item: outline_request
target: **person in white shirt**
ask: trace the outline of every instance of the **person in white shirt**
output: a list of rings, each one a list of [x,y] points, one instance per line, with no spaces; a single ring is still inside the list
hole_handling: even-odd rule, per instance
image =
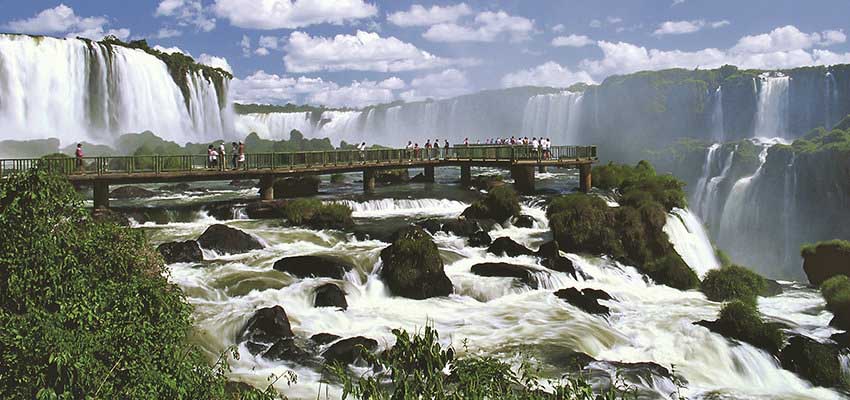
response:
[[[537,157],[539,143],[536,137],[533,137],[531,143],[532,157],[533,155],[536,159]]]
[[[411,161],[412,161],[413,156],[413,152],[414,146],[412,142],[413,141],[408,141],[408,143],[406,147],[407,156],[410,162]]]
[[[218,152],[220,156],[221,160],[220,167],[222,169],[226,169],[226,161],[227,161],[226,157],[225,146],[223,142],[222,142],[219,147],[219,151]]]
[[[360,150],[360,154],[361,162],[365,164],[366,159],[365,158],[366,144],[364,140],[358,147],[359,152]]]

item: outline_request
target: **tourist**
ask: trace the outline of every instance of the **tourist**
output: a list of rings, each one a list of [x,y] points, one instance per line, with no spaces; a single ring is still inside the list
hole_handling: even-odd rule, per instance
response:
[[[535,158],[539,159],[538,149],[539,145],[539,143],[536,137],[533,137],[531,141],[531,146],[532,156]]]
[[[419,159],[419,147],[418,142],[414,144],[413,155],[414,159]]]
[[[220,169],[223,170],[227,168],[226,164],[227,158],[226,160],[226,155],[224,142],[223,142],[221,143],[220,143],[218,152],[220,157],[221,162]]]
[[[429,138],[424,145],[425,151],[425,158],[429,160],[430,160],[432,156],[431,152],[432,146]]]
[[[468,137],[465,137],[463,142],[464,146],[469,146],[469,141]]]
[[[84,166],[83,159],[84,155],[82,147],[82,143],[78,143],[76,149],[75,153],[76,163],[76,167],[79,172],[84,172]]]
[[[511,146],[516,145],[516,140],[515,136],[512,135],[510,139],[510,142],[509,142]]]
[[[412,141],[408,141],[408,143],[406,147],[407,159],[408,157],[409,161],[412,161],[413,157],[413,147],[414,149],[413,143]]]
[[[544,148],[544,156],[547,160],[551,158],[550,147],[551,149],[551,142],[549,138],[547,138],[545,139]]]
[[[232,142],[232,146],[231,144],[232,150],[232,157],[231,155],[232,161],[232,169],[238,169],[239,157],[239,148],[236,142]]]
[[[367,147],[365,141],[358,146],[358,148],[359,152],[361,161],[361,163],[365,164],[366,162],[366,151]]]
[[[218,165],[218,153],[213,146],[214,145],[209,145],[208,150],[208,154],[209,168],[216,168]]]
[[[241,141],[238,143],[239,147],[239,159],[240,167],[244,165],[246,161],[245,148],[245,146]]]
[[[442,151],[439,144],[439,140],[437,139],[436,138],[433,144],[433,147],[435,155],[435,159],[437,159],[438,160],[442,158]]]

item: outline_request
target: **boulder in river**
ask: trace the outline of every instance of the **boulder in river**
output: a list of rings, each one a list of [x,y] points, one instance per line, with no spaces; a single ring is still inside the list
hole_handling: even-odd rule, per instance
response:
[[[209,227],[197,240],[201,247],[221,253],[230,254],[237,254],[263,248],[263,245],[254,237],[240,230],[221,224],[216,224]]]
[[[720,312],[719,318],[715,321],[701,321],[694,323],[727,337],[745,342],[762,349],[774,355],[778,354],[784,340],[780,324],[763,322],[759,312],[754,305],[740,300],[735,300],[725,304]]]
[[[314,307],[335,307],[346,311],[348,305],[345,296],[345,292],[338,286],[332,283],[328,283],[320,286],[315,289],[315,296]]]
[[[276,199],[311,196],[317,194],[318,194],[321,181],[321,179],[316,176],[304,176],[302,177],[294,177],[279,179],[274,182],[274,198]]]
[[[229,186],[238,187],[255,187],[257,186],[257,182],[253,180],[233,180],[229,182]]]
[[[252,202],[247,205],[245,210],[248,217],[252,219],[267,219],[284,218],[284,211],[286,204],[286,200],[270,200],[268,201],[260,201]]]
[[[523,214],[516,217],[513,222],[513,226],[520,228],[532,228],[535,222],[534,218],[528,215]]]
[[[483,247],[488,246],[492,243],[492,239],[486,231],[481,230],[476,232],[471,235],[468,240],[468,245],[472,247]]]
[[[440,219],[430,218],[417,222],[416,224],[431,234],[435,234],[441,230],[443,223]]]
[[[535,255],[535,252],[516,242],[509,237],[501,237],[494,240],[488,248],[488,252],[498,255],[506,255],[510,257],[516,257],[522,255]]]
[[[175,192],[184,192],[190,190],[191,188],[190,184],[184,182],[171,185],[163,185],[158,188],[159,190]]]
[[[384,185],[401,184],[410,182],[410,177],[408,169],[404,168],[400,169],[391,169],[379,170],[375,172],[375,177],[376,183]]]
[[[547,268],[555,271],[567,273],[571,275],[575,278],[577,277],[576,269],[573,263],[570,259],[560,255],[559,245],[558,245],[557,241],[552,240],[541,245],[537,252],[537,256],[541,258],[542,260],[541,264]]]
[[[199,262],[203,260],[203,255],[200,247],[197,241],[193,240],[187,240],[189,241],[177,242],[169,242],[161,244],[156,248],[168,264],[182,262],[186,263],[191,262]]]
[[[417,299],[422,299],[441,296],[447,296],[453,292],[453,284],[445,274],[443,262],[436,246],[429,235],[421,228],[417,226],[408,226],[397,231],[393,236],[392,244],[381,251],[381,259],[383,263],[380,274],[382,280],[394,295]]]
[[[586,312],[593,314],[608,315],[610,311],[608,307],[599,304],[599,300],[608,300],[613,299],[607,293],[601,290],[587,288],[580,291],[575,288],[564,288],[553,293],[558,297]]]
[[[319,345],[323,345],[331,343],[341,338],[340,336],[328,333],[319,333],[310,337],[310,340]]]
[[[353,364],[360,358],[364,349],[369,352],[376,350],[378,345],[377,341],[373,339],[357,336],[338,341],[331,345],[322,355],[328,362],[340,362],[344,364]]]
[[[442,226],[442,232],[451,233],[460,237],[470,237],[474,233],[481,229],[476,220],[462,218],[446,221]]]
[[[306,255],[302,256],[286,257],[276,261],[273,267],[276,270],[289,273],[299,278],[314,278],[323,277],[335,279],[342,279],[346,272],[352,270],[353,266],[349,263],[341,259],[335,257],[322,255]]]
[[[779,359],[783,368],[798,374],[818,386],[842,388],[847,388],[841,365],[839,350],[836,345],[820,343],[806,337],[800,336],[793,336],[779,354]]]
[[[471,272],[476,275],[488,277],[508,277],[515,278],[524,284],[532,288],[536,289],[538,286],[537,282],[533,275],[532,271],[527,267],[519,265],[504,263],[480,263],[472,266],[471,268]]]
[[[110,192],[110,198],[120,199],[143,198],[148,198],[153,197],[157,195],[157,193],[140,187],[134,186],[122,186],[115,189]]]
[[[850,242],[842,240],[833,240],[831,241],[821,242],[814,245],[805,246],[802,250],[803,264],[803,268],[810,282],[814,285],[819,286],[825,281],[833,276],[842,275],[850,277]]]
[[[277,306],[262,308],[256,311],[243,328],[240,335],[240,341],[248,341],[258,343],[265,343],[269,344],[274,343],[281,339],[293,338],[294,336],[286,313],[282,306],[276,305]]]
[[[295,342],[295,338],[285,338],[278,340],[262,354],[263,358],[271,360],[302,361],[310,357],[309,353],[299,347]]]
[[[207,214],[218,220],[222,221],[235,219],[234,216],[234,209],[233,204],[227,203],[217,203],[215,204],[207,204],[204,208]]]
[[[492,219],[498,222],[503,222],[514,216],[518,216],[521,209],[518,195],[511,187],[505,186],[501,186],[493,189],[481,200],[475,202],[462,212],[462,216],[467,218],[476,219]]]

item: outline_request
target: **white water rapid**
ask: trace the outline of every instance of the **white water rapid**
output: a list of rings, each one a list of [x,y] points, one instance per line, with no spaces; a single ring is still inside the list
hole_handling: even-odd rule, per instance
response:
[[[676,208],[669,215],[664,229],[675,249],[686,263],[702,278],[709,270],[719,268],[720,264],[702,222],[694,213],[687,209],[680,209]]]
[[[186,76],[189,96],[188,102],[162,61],[144,51],[80,40],[0,34],[0,138],[21,140],[56,137],[66,144],[82,140],[110,144],[117,135],[149,130],[163,138],[181,143],[219,139],[233,132],[226,82],[222,92],[218,92],[213,83],[196,72]]]
[[[773,75],[768,74],[764,74],[759,77],[756,118],[755,124],[754,137],[787,137],[789,133],[788,128],[790,97],[789,93],[790,77],[778,73]]]

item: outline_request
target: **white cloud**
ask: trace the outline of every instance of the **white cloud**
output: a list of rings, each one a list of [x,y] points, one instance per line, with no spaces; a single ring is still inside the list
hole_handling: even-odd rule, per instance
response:
[[[15,32],[37,34],[51,34],[64,33],[68,37],[84,37],[100,41],[105,35],[113,35],[124,41],[130,36],[130,29],[105,29],[109,22],[107,18],[102,16],[82,17],[76,15],[73,9],[63,4],[43,10],[31,18],[10,21],[3,27]]]
[[[827,46],[838,43],[842,43],[847,39],[842,31],[829,30],[822,33],[805,33],[801,31],[793,25],[786,26],[777,28],[768,33],[742,37],[738,42],[731,50],[733,53],[754,53],[783,52],[810,48],[814,46]]]
[[[532,86],[567,87],[578,82],[594,83],[593,79],[586,71],[573,71],[553,61],[548,62],[533,68],[518,71],[505,75],[501,81],[503,87]]]
[[[462,71],[455,69],[448,69],[441,72],[430,74],[413,79],[410,84],[411,90],[400,93],[400,97],[406,101],[416,101],[430,98],[435,99],[439,99],[457,96],[468,93],[472,90],[472,86],[466,74]]]
[[[686,0],[673,0],[671,6],[675,6],[680,4],[685,3]]]
[[[263,47],[260,47],[255,50],[254,49],[254,54],[261,56],[266,56],[270,54],[270,51],[267,49]]]
[[[551,45],[557,47],[583,47],[594,43],[595,42],[588,37],[583,35],[578,35],[572,34],[568,36],[558,36],[552,40]]]
[[[251,40],[248,36],[243,34],[242,38],[239,43],[240,47],[242,51],[243,57],[250,57],[251,53]]]
[[[467,59],[444,59],[419,49],[415,46],[393,37],[382,37],[376,33],[359,31],[354,35],[337,35],[333,38],[313,37],[304,32],[296,31],[291,33],[285,48],[284,64],[289,72],[341,71],[345,70],[393,72],[434,68],[457,64],[468,65],[476,61]]]
[[[730,24],[729,20],[725,20],[710,22],[706,22],[705,20],[699,19],[700,20],[682,21],[666,21],[660,24],[653,33],[654,36],[685,34],[697,32],[707,27],[714,28],[719,28]]]
[[[163,39],[181,36],[182,34],[181,30],[166,28],[161,28],[157,33],[153,35],[154,38],[159,39]]]
[[[167,54],[180,53],[184,54],[191,57],[190,53],[183,50],[178,47],[174,46],[175,47],[166,47],[168,48],[158,45],[154,45],[153,49]]]
[[[551,28],[552,32],[559,33],[564,31],[565,29],[565,25],[561,24],[557,24]]]
[[[427,8],[417,4],[412,5],[408,11],[401,11],[386,15],[389,22],[401,27],[422,26],[429,26],[444,23],[454,23],[461,17],[473,14],[472,11],[464,2],[459,4],[442,7],[437,5]]]
[[[232,75],[233,70],[228,62],[225,57],[220,57],[214,56],[204,53],[202,53],[196,61],[201,64],[216,68],[219,68],[231,73]]]
[[[362,0],[216,0],[213,8],[218,16],[228,19],[232,25],[243,28],[271,30],[278,29],[293,29],[321,23],[341,24],[347,21],[371,17],[377,14],[377,7]]]
[[[612,16],[608,16],[606,19],[606,21],[610,24],[614,25],[623,22],[623,19],[619,17]]]
[[[363,107],[368,105],[391,102],[396,98],[392,90],[380,87],[376,82],[366,80],[364,81],[353,81],[351,85],[318,91],[308,96],[308,102],[333,107]]]
[[[593,28],[599,28],[602,26],[602,22],[601,21],[597,19],[594,19],[590,21],[589,26]]]
[[[534,31],[534,21],[523,17],[512,16],[503,11],[494,12],[486,11],[476,15],[473,26],[464,26],[453,23],[444,23],[431,26],[422,36],[426,39],[437,42],[458,42],[467,41],[490,42],[497,40],[504,34],[513,42],[521,41],[529,39],[529,35]]]
[[[276,50],[283,46],[280,44],[286,39],[273,36],[260,36],[258,43],[258,48],[253,52],[258,55],[265,56],[269,54],[271,50]]]
[[[327,82],[319,78],[312,78],[304,77],[294,78],[269,74],[261,70],[243,79],[234,78],[231,84],[231,95],[235,101],[245,103],[264,103],[277,104],[297,100],[297,96],[339,87],[332,82]]]
[[[161,0],[154,14],[157,17],[169,17],[174,18],[179,26],[192,26],[201,31],[208,32],[214,29],[216,25],[216,19],[210,15],[209,9],[204,6],[201,0]]]
[[[406,87],[405,81],[397,77],[393,76],[382,81],[378,85],[379,87],[387,89],[396,90],[402,89]]]

